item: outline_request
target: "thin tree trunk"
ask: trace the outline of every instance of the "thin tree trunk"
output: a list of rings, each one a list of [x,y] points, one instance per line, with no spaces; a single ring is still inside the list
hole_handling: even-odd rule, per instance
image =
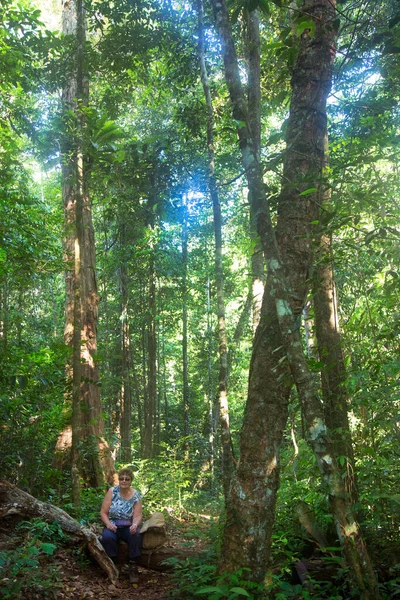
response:
[[[311,239],[313,232],[311,224],[318,215],[325,166],[326,100],[330,89],[334,54],[334,34],[335,0],[304,0],[300,15],[313,21],[316,32],[305,31],[301,36],[299,54],[293,71],[291,108],[287,131],[287,143],[276,237],[266,201],[261,169],[253,147],[235,50],[225,0],[213,0],[217,24],[221,37],[226,79],[231,99],[233,115],[238,124],[239,144],[257,219],[258,232],[262,242],[268,270],[267,288],[264,295],[262,316],[254,343],[249,382],[249,391],[240,443],[241,451],[240,466],[233,482],[222,546],[221,569],[231,571],[241,567],[250,567],[249,577],[259,581],[263,580],[268,558],[279,473],[279,454],[283,430],[286,423],[288,394],[293,377],[300,399],[309,443],[313,448],[322,477],[328,488],[332,514],[353,581],[363,598],[377,598],[376,580],[357,524],[346,500],[346,496],[324,420],[323,410],[303,351],[300,333],[300,320],[313,260]],[[290,368],[283,370],[283,362]]]
[[[165,425],[165,429],[167,434],[167,439],[170,429],[170,421],[168,396],[167,385],[167,376],[166,357],[165,342],[165,338],[164,321],[162,324],[161,346],[162,350],[161,355],[162,373],[163,391],[164,418]]]
[[[241,312],[237,323],[235,329],[229,348],[228,353],[228,377],[229,377],[234,359],[236,351],[238,347],[246,326],[249,322],[249,317],[252,306],[253,294],[253,290],[251,287],[247,296],[245,303]]]
[[[148,321],[148,332],[147,336],[148,346],[148,395],[149,409],[148,420],[146,425],[149,429],[151,438],[150,456],[154,456],[154,449],[156,412],[157,392],[157,360],[156,337],[156,276],[155,271],[154,256],[152,255],[150,263]]]
[[[254,10],[247,13],[247,37],[246,41],[247,51],[248,75],[248,104],[249,126],[254,152],[259,162],[261,158],[261,100],[260,77],[260,38],[258,10]],[[252,298],[252,311],[253,333],[254,335],[260,320],[265,278],[264,271],[264,260],[263,251],[257,231],[257,216],[252,209],[253,205],[251,197],[251,191],[249,188],[250,220],[250,234],[254,245],[251,260]]]
[[[155,455],[158,456],[160,452],[161,432],[161,402],[163,391],[163,387],[161,379],[161,347],[160,330],[160,326],[157,329],[157,345],[156,343],[157,351],[157,401],[156,412],[155,435]],[[158,314],[162,313],[161,303],[159,301],[158,308]]]
[[[134,385],[136,405],[137,409],[137,414],[138,426],[140,437],[140,456],[144,455],[143,454],[143,440],[144,438],[143,413],[139,383],[139,379],[137,375],[135,365],[135,361],[133,361],[132,368],[133,385]]]
[[[120,424],[121,446],[120,454],[121,462],[126,464],[131,463],[132,457],[131,439],[132,419],[132,395],[130,373],[131,358],[130,355],[130,334],[128,312],[128,277],[126,263],[122,258],[120,270],[121,304],[121,406],[121,419]],[[121,247],[122,253],[126,243],[125,223],[120,223],[120,233]]]
[[[4,284],[2,290],[2,326],[1,330],[2,334],[2,350],[5,356],[7,352],[8,342],[8,325],[9,321],[8,308],[8,302],[9,298],[8,289],[8,283],[7,274],[5,274],[4,279]]]
[[[185,449],[188,454],[189,451],[189,405],[190,401],[189,396],[190,392],[189,387],[188,364],[188,309],[187,302],[188,298],[187,283],[188,255],[188,217],[186,201],[185,199],[183,209],[184,210],[182,226],[182,312],[182,361],[183,383],[183,392],[182,396],[183,408],[183,433],[185,440]]]
[[[152,453],[152,418],[151,407],[149,399],[148,370],[148,353],[146,349],[148,350],[148,317],[147,312],[149,308],[145,307],[145,317],[142,324],[142,334],[141,338],[142,346],[142,379],[143,401],[143,427],[141,437],[142,458],[150,458]],[[143,290],[143,298],[144,296],[145,291]]]
[[[348,417],[348,397],[345,385],[347,376],[342,347],[342,342],[338,319],[336,290],[332,262],[332,240],[330,235],[326,234],[322,236],[314,269],[314,300],[315,326],[319,358],[323,365],[321,373],[322,392],[323,398],[325,419],[331,434],[336,456],[340,458],[339,465],[346,483],[346,488],[355,503],[358,499],[353,448]]]
[[[207,133],[208,155],[208,184],[213,206],[215,245],[215,266],[217,297],[218,336],[219,344],[219,384],[218,393],[219,417],[221,429],[222,455],[222,478],[225,500],[227,502],[230,483],[234,466],[231,450],[231,436],[229,422],[228,388],[227,384],[228,372],[228,349],[226,329],[225,306],[223,284],[222,241],[222,219],[220,202],[215,178],[214,119],[212,101],[205,59],[204,24],[203,5],[201,0],[197,0],[198,18],[198,51],[202,84],[207,108]]]
[[[215,460],[215,429],[214,425],[213,398],[213,391],[214,387],[213,380],[212,355],[212,349],[213,341],[211,321],[212,314],[211,311],[211,284],[209,276],[207,280],[206,292],[207,296],[207,347],[207,371],[208,375],[207,382],[207,394],[209,417],[209,459],[211,482],[211,490],[213,493],[215,485],[214,482]]]

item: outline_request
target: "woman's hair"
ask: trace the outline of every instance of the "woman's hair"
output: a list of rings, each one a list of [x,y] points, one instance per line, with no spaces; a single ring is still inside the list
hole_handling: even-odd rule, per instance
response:
[[[118,473],[118,477],[122,476],[123,475],[128,476],[131,480],[132,482],[133,478],[133,472],[131,469],[127,468],[122,468]]]

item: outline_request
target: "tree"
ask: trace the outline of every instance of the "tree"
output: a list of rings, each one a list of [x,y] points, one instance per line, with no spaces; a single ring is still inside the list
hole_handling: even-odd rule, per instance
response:
[[[218,409],[221,428],[222,456],[222,479],[225,499],[227,499],[229,488],[234,466],[232,452],[232,445],[229,422],[228,385],[228,347],[226,327],[224,291],[223,284],[222,239],[222,214],[215,173],[214,126],[214,120],[212,100],[205,59],[204,24],[204,12],[202,0],[197,0],[198,22],[198,49],[201,78],[206,104],[207,114],[208,177],[208,185],[213,207],[215,246],[215,278],[217,294],[217,310],[219,353]]]
[[[72,42],[72,48],[76,53],[71,74],[63,92],[63,107],[68,135],[64,137],[62,154],[63,196],[66,223],[64,245],[66,265],[66,291],[67,297],[65,335],[66,345],[73,344],[72,378],[73,382],[72,443],[72,456],[74,479],[75,499],[78,503],[78,471],[83,470],[88,481],[95,487],[101,486],[104,477],[112,483],[114,471],[108,447],[103,437],[103,427],[98,380],[98,373],[95,356],[97,349],[97,311],[98,299],[95,266],[94,240],[91,207],[88,189],[88,158],[85,154],[85,113],[88,103],[88,85],[85,67],[85,27],[84,6],[81,1],[70,0],[63,3],[63,32]],[[78,455],[78,444],[84,439],[87,446],[84,462]]]
[[[248,117],[244,101],[236,55],[225,3],[217,0],[214,4],[217,26],[221,36],[226,80],[231,98],[233,115],[238,124],[238,135],[242,158],[257,215],[257,224],[268,267],[267,287],[264,296],[262,319],[255,338],[249,380],[249,392],[241,435],[241,456],[237,475],[232,484],[223,541],[221,568],[228,570],[248,566],[255,581],[264,578],[271,535],[278,480],[279,450],[287,415],[287,404],[292,378],[296,385],[302,408],[309,442],[313,448],[322,476],[329,489],[331,509],[346,559],[353,570],[354,581],[365,597],[376,597],[377,591],[375,577],[356,522],[350,510],[325,423],[321,405],[304,355],[296,317],[303,309],[313,257],[311,247],[312,225],[319,213],[318,192],[322,194],[325,165],[326,101],[330,86],[334,53],[334,3],[316,3],[312,0],[303,3],[296,20],[300,28],[300,47],[292,78],[292,98],[287,133],[287,143],[276,235],[265,199],[261,170],[255,154]],[[259,416],[265,402],[269,416],[255,429],[254,422]],[[364,567],[367,573],[368,585],[364,580]],[[282,368],[282,363],[287,361],[288,369]]]

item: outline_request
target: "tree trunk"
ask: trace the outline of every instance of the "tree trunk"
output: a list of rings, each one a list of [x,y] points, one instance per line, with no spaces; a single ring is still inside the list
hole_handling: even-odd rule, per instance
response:
[[[157,313],[156,290],[155,245],[154,239],[155,231],[155,216],[157,185],[157,178],[156,174],[157,162],[157,157],[155,157],[151,177],[151,188],[149,192],[148,209],[148,220],[147,224],[150,230],[151,238],[149,253],[149,263],[148,304],[146,312],[147,356],[147,392],[145,396],[146,402],[144,408],[144,431],[143,458],[151,458],[154,454],[154,449],[157,397],[157,360],[156,337],[156,317]]]
[[[98,381],[98,373],[95,357],[97,349],[97,340],[96,336],[98,295],[95,272],[95,255],[94,236],[87,178],[87,162],[83,152],[83,141],[85,133],[84,107],[88,100],[88,84],[84,69],[85,21],[83,4],[81,0],[63,0],[63,34],[75,36],[77,41],[76,65],[63,91],[63,106],[65,115],[73,111],[75,117],[65,117],[74,133],[64,137],[62,152],[62,171],[63,181],[62,190],[65,218],[64,252],[67,267],[66,278],[66,312],[65,341],[67,345],[75,345],[75,355],[78,350],[78,338],[81,351],[80,366],[76,356],[72,368],[76,372],[72,376],[75,393],[79,384],[81,413],[80,424],[80,438],[88,447],[85,460],[80,467],[88,483],[95,487],[102,485],[104,478],[113,483],[114,467],[108,446],[103,438],[103,426]],[[79,254],[81,281],[76,282],[77,270],[77,244],[79,248]],[[81,296],[81,309],[77,309],[78,289]],[[75,323],[77,318],[80,311],[80,320]],[[76,369],[81,370],[80,377]],[[74,330],[77,336],[74,341]]]
[[[261,100],[260,77],[260,39],[258,10],[248,11],[246,17],[247,31],[246,47],[247,53],[248,75],[248,104],[249,126],[254,152],[258,162],[261,158]],[[260,320],[265,278],[264,271],[264,259],[262,246],[257,231],[257,216],[252,209],[253,205],[251,195],[251,191],[249,188],[250,220],[250,235],[253,241],[253,249],[251,257],[252,312],[253,334],[255,334],[257,328]]]
[[[143,426],[141,430],[141,442],[142,458],[150,458],[152,453],[152,423],[151,408],[149,400],[148,371],[148,345],[147,341],[148,337],[148,320],[147,307],[144,308],[145,314],[142,325],[141,339],[142,347],[142,375],[143,407]],[[147,290],[143,289],[143,298],[145,298],[145,294]]]
[[[245,328],[249,321],[249,317],[252,306],[253,294],[252,288],[251,287],[247,296],[235,328],[228,352],[228,377],[229,377],[237,348],[243,335]]]
[[[130,334],[128,312],[128,277],[126,263],[122,257],[120,269],[121,315],[121,413],[120,430],[121,440],[120,461],[126,464],[130,464],[132,459],[131,437],[132,421],[132,394],[130,372],[131,361],[130,352]],[[125,227],[125,223],[120,222],[120,229],[121,251],[123,255],[126,242]]]
[[[211,491],[213,492],[215,488],[214,476],[215,472],[215,439],[216,435],[214,423],[214,404],[213,395],[214,385],[212,357],[213,355],[213,343],[212,322],[211,299],[211,285],[210,278],[208,275],[206,288],[207,302],[207,388],[208,410],[209,443],[209,464],[211,480]]]
[[[1,288],[0,305],[1,309],[0,318],[0,332],[2,347],[2,351],[5,357],[7,352],[8,340],[8,295],[7,274],[5,273]]]
[[[204,25],[203,5],[201,0],[197,0],[198,18],[198,53],[200,65],[201,78],[207,109],[207,134],[208,156],[208,184],[213,207],[215,244],[215,266],[217,298],[218,339],[219,343],[219,383],[218,394],[219,416],[221,429],[222,455],[222,478],[225,500],[227,502],[230,483],[234,466],[231,449],[231,437],[229,421],[228,387],[227,383],[228,373],[228,349],[226,329],[224,292],[223,285],[222,240],[222,220],[221,209],[214,169],[215,162],[214,139],[214,119],[212,101],[205,60]]]
[[[182,283],[181,287],[182,291],[182,360],[183,390],[182,398],[183,406],[183,433],[185,440],[184,444],[186,452],[189,453],[189,398],[190,392],[189,388],[188,365],[188,308],[187,303],[188,299],[187,282],[188,256],[188,214],[186,202],[186,198],[184,196],[182,230]]]
[[[225,0],[213,0],[217,24],[221,38],[226,77],[243,160],[268,269],[268,274],[261,319],[254,343],[249,380],[249,390],[240,442],[241,456],[237,475],[232,484],[227,518],[222,545],[221,570],[233,571],[241,567],[249,567],[248,577],[262,582],[266,571],[279,475],[279,454],[283,430],[286,424],[288,396],[293,378],[299,395],[309,442],[312,446],[324,481],[328,488],[332,514],[353,581],[364,598],[377,598],[376,581],[358,526],[350,509],[325,424],[321,404],[303,351],[300,333],[300,321],[312,265],[312,224],[316,219],[323,194],[322,186],[325,165],[326,101],[330,89],[334,54],[334,34],[335,3],[331,0],[304,0],[299,16],[312,21],[314,26],[301,34],[299,53],[292,77],[292,99],[287,131],[287,145],[279,206],[276,238],[266,200],[261,169],[254,150],[233,40]]]
[[[324,234],[321,239],[314,271],[314,301],[315,327],[319,358],[323,365],[321,373],[322,392],[324,407],[324,413],[327,425],[331,433],[336,456],[339,457],[339,466],[346,484],[346,489],[355,503],[358,499],[353,448],[348,417],[348,398],[345,384],[347,376],[342,347],[342,342],[338,318],[336,289],[333,270],[332,247],[332,240],[330,235]]]

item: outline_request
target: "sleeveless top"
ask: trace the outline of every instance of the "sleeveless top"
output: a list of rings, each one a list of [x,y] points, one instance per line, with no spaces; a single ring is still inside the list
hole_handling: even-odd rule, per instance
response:
[[[120,494],[120,486],[118,485],[113,487],[112,500],[111,505],[109,511],[109,518],[112,523],[114,519],[115,520],[120,520],[132,522],[133,512],[135,504],[141,500],[141,495],[138,490],[134,490],[134,493],[132,497],[128,499],[124,499]]]

